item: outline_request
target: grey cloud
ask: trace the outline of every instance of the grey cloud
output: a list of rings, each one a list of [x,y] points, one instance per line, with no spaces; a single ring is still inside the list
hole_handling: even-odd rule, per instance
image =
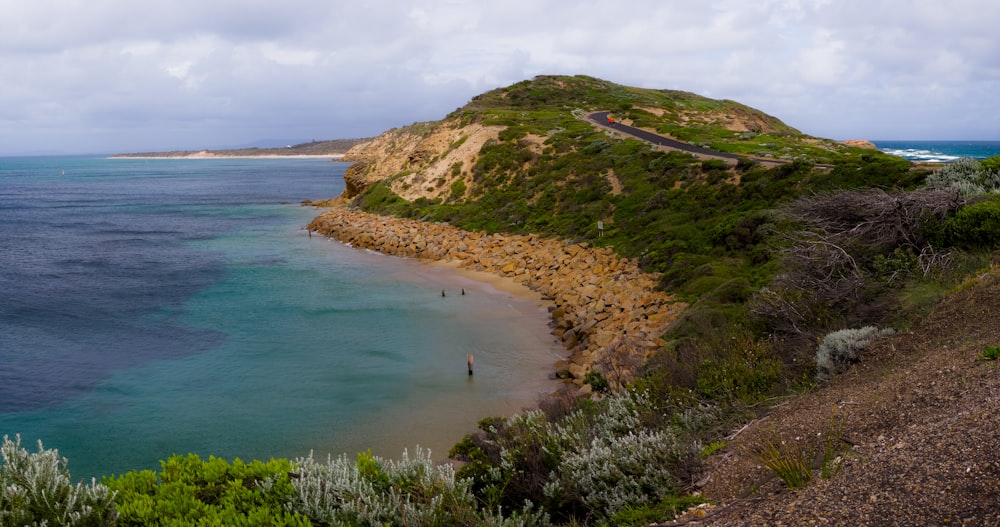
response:
[[[58,143],[61,150],[80,151],[195,147],[245,143],[265,137],[339,137],[368,135],[416,121],[440,118],[478,93],[540,74],[584,74],[641,87],[682,89],[713,97],[739,100],[773,114],[809,134],[839,138],[1000,138],[1000,104],[994,94],[1000,82],[1000,42],[992,25],[1000,16],[1000,3],[971,0],[948,2],[885,0],[765,0],[584,2],[563,0],[513,0],[501,4],[464,0],[369,1],[290,0],[280,3],[257,0],[190,0],[138,2],[123,0],[0,2],[0,153],[31,151]]]

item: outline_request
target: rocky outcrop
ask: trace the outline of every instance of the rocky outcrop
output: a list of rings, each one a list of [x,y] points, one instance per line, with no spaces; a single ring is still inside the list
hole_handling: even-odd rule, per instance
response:
[[[588,372],[596,369],[614,386],[626,385],[644,359],[663,345],[660,336],[685,306],[657,289],[654,277],[641,271],[634,260],[618,258],[610,248],[597,248],[584,244],[569,244],[532,235],[488,234],[465,231],[451,226],[375,215],[340,206],[325,211],[309,225],[309,229],[355,247],[369,249],[395,256],[458,261],[461,267],[488,272],[513,279],[553,301],[551,312],[553,333],[570,353],[569,358],[556,366],[555,375],[582,383]]]
[[[853,147],[867,149],[877,150],[877,146],[873,143],[869,141],[857,139],[848,140],[842,141],[842,144]]]

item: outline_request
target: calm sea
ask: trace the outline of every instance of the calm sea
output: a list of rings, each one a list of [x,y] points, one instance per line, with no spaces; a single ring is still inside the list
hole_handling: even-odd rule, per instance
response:
[[[301,200],[327,198],[341,193],[346,164],[317,159],[259,160],[112,160],[99,158],[47,157],[43,158],[0,158],[0,435],[20,434],[33,451],[37,439],[67,457],[74,480],[158,466],[158,461],[176,453],[248,459],[353,453],[369,448],[379,455],[398,458],[404,448],[430,447],[438,458],[482,417],[515,412],[554,387],[546,378],[558,351],[547,331],[545,309],[439,267],[352,249],[302,229],[319,211],[298,205]],[[468,378],[464,356],[475,354],[476,376]],[[453,293],[442,299],[442,288],[452,288]]]
[[[914,162],[950,162],[962,158],[984,159],[995,156],[1000,155],[1000,141],[887,141],[874,141],[875,145],[883,152],[899,156]]]

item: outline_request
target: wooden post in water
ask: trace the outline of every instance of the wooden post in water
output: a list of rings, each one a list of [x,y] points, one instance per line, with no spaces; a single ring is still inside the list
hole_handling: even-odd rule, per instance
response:
[[[468,373],[469,377],[473,375],[473,364],[474,360],[472,354],[468,354],[467,357]]]

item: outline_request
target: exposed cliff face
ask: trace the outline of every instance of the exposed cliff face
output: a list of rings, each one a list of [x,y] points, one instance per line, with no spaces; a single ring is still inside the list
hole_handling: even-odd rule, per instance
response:
[[[392,178],[391,187],[395,193],[406,199],[449,197],[452,191],[451,186],[456,181],[461,179],[468,189],[473,186],[470,170],[474,163],[478,152],[487,141],[496,140],[504,127],[496,126],[489,127],[476,124],[462,126],[456,119],[435,123],[422,123],[391,130],[370,141],[357,146],[348,151],[343,160],[355,162],[344,175],[346,186],[343,197],[350,199],[362,193],[374,182]]]

